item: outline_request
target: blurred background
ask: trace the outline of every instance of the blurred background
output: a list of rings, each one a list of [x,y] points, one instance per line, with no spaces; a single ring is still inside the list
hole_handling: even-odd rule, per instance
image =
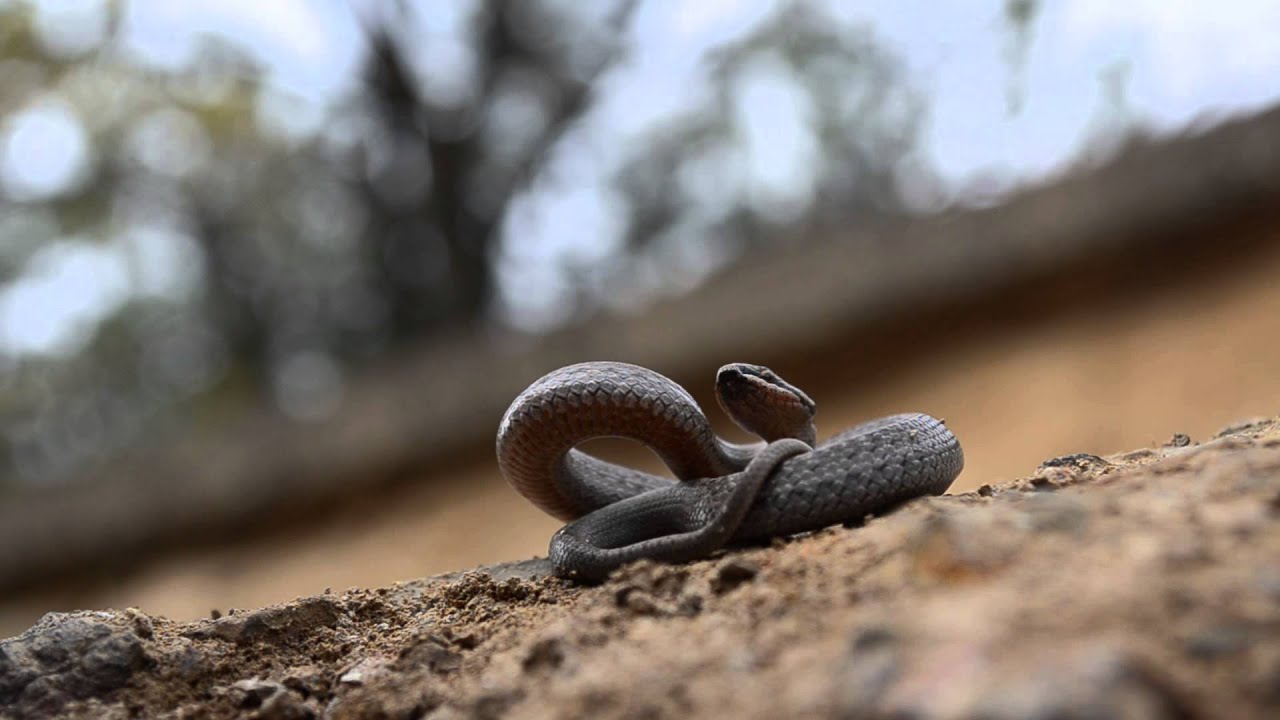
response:
[[[733,439],[710,394],[715,368],[729,361],[765,362],[816,397],[822,436],[877,415],[914,409],[945,417],[965,445],[968,464],[953,492],[1024,475],[1054,454],[1111,452],[1167,442],[1176,431],[1201,441],[1232,420],[1280,412],[1280,110],[1280,4],[1003,0],[949,6],[923,2],[477,0],[452,2],[349,0],[0,0],[0,637],[16,633],[47,611],[125,605],[182,619],[358,585],[376,585],[542,553],[556,524],[510,490],[498,474],[491,445],[502,410],[527,383],[562,364],[602,358],[645,364],[685,384]],[[610,457],[654,468],[654,458],[630,445],[599,445]]]

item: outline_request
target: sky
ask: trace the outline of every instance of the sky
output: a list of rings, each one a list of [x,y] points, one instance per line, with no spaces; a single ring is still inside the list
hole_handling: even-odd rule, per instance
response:
[[[1002,166],[1020,175],[1037,176],[1060,163],[1076,148],[1097,109],[1099,74],[1119,62],[1129,65],[1128,95],[1136,114],[1159,128],[1174,129],[1205,113],[1254,109],[1271,102],[1280,92],[1279,4],[1268,0],[1236,0],[1223,4],[1186,0],[1061,0],[1046,3],[1035,21],[1021,79],[1026,100],[1018,112],[1009,111],[1009,32],[1002,16],[1002,2],[938,3],[925,0],[874,0],[847,4],[832,0],[826,4],[850,20],[865,22],[913,68],[913,79],[930,95],[933,118],[928,139],[931,154],[944,178],[957,182]],[[125,32],[130,50],[145,61],[175,67],[190,58],[202,33],[227,35],[252,50],[268,66],[270,82],[317,104],[330,101],[349,84],[362,51],[354,13],[371,12],[372,2],[336,0],[130,0]],[[642,3],[632,28],[642,59],[628,68],[626,112],[611,112],[600,119],[621,128],[644,124],[690,101],[674,89],[685,78],[695,77],[704,50],[749,30],[778,4],[764,0],[710,0],[698,3],[654,0]],[[440,12],[439,8],[456,10],[470,3],[440,3],[422,16],[437,24],[423,29],[449,32],[460,15]],[[45,0],[36,4],[54,7],[94,5],[86,0]]]
[[[1280,98],[1280,3],[1269,0],[1206,3],[1195,0],[1061,0],[1045,3],[1021,47],[1002,16],[1003,2],[940,3],[923,0],[829,1],[846,22],[865,24],[907,64],[909,82],[929,99],[929,119],[921,152],[954,193],[988,176],[1028,182],[1060,171],[1108,121],[1107,88],[1121,87],[1128,117],[1163,133],[1263,108]],[[642,139],[645,129],[699,100],[700,60],[707,49],[745,33],[776,5],[763,0],[643,1],[631,27],[636,50],[628,62],[608,75],[606,91],[583,131],[554,161],[574,181],[552,193],[534,194],[512,210],[524,222],[505,238],[498,270],[511,324],[535,330],[564,318],[568,289],[556,269],[566,257],[586,261],[606,255],[621,240],[616,200],[606,182],[628,144]],[[362,50],[357,14],[377,12],[378,0],[129,0],[123,30],[127,55],[145,65],[175,69],[190,59],[203,35],[222,35],[245,47],[265,65],[268,83],[299,101],[273,117],[288,131],[309,133],[354,79]],[[21,277],[0,289],[0,355],[73,351],[95,324],[135,293],[179,294],[200,279],[190,237],[146,227],[112,247],[76,238],[58,238],[34,255]],[[804,138],[804,108],[777,73],[764,66],[755,79],[735,89],[745,142],[744,174],[734,187],[784,213],[803,206],[814,146]],[[11,195],[39,200],[74,182],[89,161],[86,134],[71,109],[45,96],[0,126],[0,182]],[[73,52],[102,33],[97,0],[36,1],[38,23],[49,44]],[[420,14],[417,31],[448,38],[469,4],[461,2],[436,3]],[[464,70],[447,42],[431,42],[426,66],[442,69],[432,80],[434,92],[448,92],[450,73]],[[704,182],[706,207],[727,204],[726,189]],[[8,240],[0,217],[0,243]]]

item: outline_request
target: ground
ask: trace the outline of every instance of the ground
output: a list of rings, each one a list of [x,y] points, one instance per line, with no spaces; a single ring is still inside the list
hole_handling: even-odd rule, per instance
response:
[[[371,589],[355,589],[193,622],[171,621],[132,610],[49,614],[30,630],[0,645],[0,716],[267,718],[731,717],[1090,718],[1277,717],[1280,703],[1280,418],[1238,424],[1199,444],[1180,434],[1163,446],[1110,456],[1076,455],[1048,460],[1027,478],[969,493],[917,500],[886,516],[676,567],[641,563],[623,569],[602,586],[581,586],[549,577],[538,560]]]

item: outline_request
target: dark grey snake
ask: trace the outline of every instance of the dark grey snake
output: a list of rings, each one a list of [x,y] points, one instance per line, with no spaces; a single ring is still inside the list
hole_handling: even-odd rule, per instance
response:
[[[500,469],[515,489],[545,512],[570,522],[552,537],[549,555],[558,575],[596,581],[625,563],[642,558],[678,563],[704,557],[725,545],[808,531],[882,512],[914,497],[944,492],[963,468],[963,453],[957,440],[941,421],[924,414],[893,415],[851,428],[815,446],[814,402],[765,367],[743,364],[724,365],[717,374],[717,398],[735,422],[766,442],[743,446],[721,441],[694,400],[681,386],[652,370],[617,362],[589,362],[561,368],[539,379],[517,397],[503,417],[496,440]],[[650,447],[674,473],[679,482],[600,460],[573,448],[588,439],[612,435],[636,440]]]

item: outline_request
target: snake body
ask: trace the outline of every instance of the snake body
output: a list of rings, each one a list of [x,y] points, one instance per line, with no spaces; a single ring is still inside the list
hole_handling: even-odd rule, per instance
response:
[[[502,420],[496,441],[500,469],[514,488],[546,513],[571,522],[553,536],[549,555],[558,574],[597,581],[622,564],[644,557],[677,563],[703,557],[725,545],[808,531],[882,512],[916,496],[943,493],[963,468],[963,453],[955,436],[937,419],[918,413],[891,416],[853,427],[813,447],[812,401],[764,368],[741,366],[765,373],[772,382],[761,397],[747,397],[748,408],[737,413],[738,393],[721,393],[721,402],[736,418],[754,413],[752,429],[767,441],[745,446],[720,440],[694,399],[681,386],[652,370],[624,363],[588,362],[561,368],[538,380],[516,398]],[[601,436],[620,436],[646,444],[671,468],[679,482],[600,460],[573,448],[580,443]],[[773,424],[770,420],[808,402],[808,424],[788,419]]]

